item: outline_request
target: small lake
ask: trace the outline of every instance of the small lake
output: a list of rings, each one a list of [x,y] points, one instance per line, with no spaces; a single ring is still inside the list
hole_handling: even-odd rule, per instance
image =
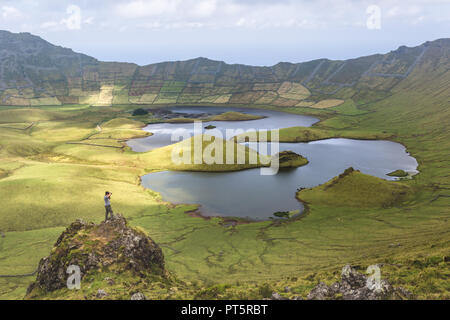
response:
[[[324,183],[343,172],[346,168],[352,167],[365,173],[388,180],[395,180],[385,174],[400,169],[410,172],[415,172],[418,165],[415,159],[408,154],[403,145],[388,141],[371,141],[344,139],[330,139],[306,143],[280,143],[280,151],[290,150],[307,157],[310,162],[307,166],[294,169],[285,169],[273,176],[262,176],[259,169],[254,169],[228,173],[168,172],[152,173],[141,178],[144,186],[160,193],[164,200],[177,204],[200,204],[200,213],[209,216],[228,216],[262,220],[272,217],[275,212],[282,211],[303,210],[302,204],[294,197],[298,188],[310,188]],[[310,126],[319,120],[315,118],[282,113],[274,111],[231,108],[237,111],[267,116],[268,118],[254,121],[236,122],[211,122],[219,129],[224,130],[228,128],[257,129],[272,129],[296,126]],[[143,139],[138,139],[128,142],[134,151],[142,152],[173,143],[169,140],[172,131],[181,128],[192,130],[193,124],[155,124],[144,128],[156,135]],[[226,108],[175,108],[176,112],[212,112],[221,113],[231,110]],[[256,147],[250,143],[249,147]]]
[[[308,116],[294,115],[275,111],[239,108],[203,107],[179,107],[167,109],[179,113],[198,114],[203,113],[216,114],[220,114],[231,111],[242,112],[256,115],[265,116],[266,118],[257,120],[247,121],[223,121],[219,122],[215,121],[205,123],[205,126],[210,125],[216,126],[222,133],[225,138],[226,129],[242,129],[246,130],[253,129],[257,130],[260,129],[278,129],[298,126],[309,127],[320,120],[316,118]],[[127,142],[134,152],[143,152],[166,146],[172,144],[171,138],[173,131],[181,129],[189,133],[194,133],[193,124],[176,124],[163,123],[159,124],[151,124],[143,129],[153,133],[153,136],[145,138],[131,140]]]

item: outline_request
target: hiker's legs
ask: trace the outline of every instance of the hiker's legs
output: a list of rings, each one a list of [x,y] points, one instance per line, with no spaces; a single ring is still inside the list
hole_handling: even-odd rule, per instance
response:
[[[108,213],[111,219],[114,216],[113,213],[111,206],[106,206],[105,209],[106,209],[105,220],[105,222],[108,218]]]

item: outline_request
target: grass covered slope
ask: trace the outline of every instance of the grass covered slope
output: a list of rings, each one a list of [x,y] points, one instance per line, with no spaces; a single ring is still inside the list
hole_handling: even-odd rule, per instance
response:
[[[134,129],[143,128],[145,125],[145,123],[125,118],[117,118],[110,120],[100,125],[104,129]]]
[[[312,204],[320,206],[337,207],[376,208],[388,208],[396,205],[400,206],[404,202],[411,199],[413,192],[410,186],[397,182],[391,182],[356,171],[352,168],[348,168],[344,173],[324,184],[311,189],[306,189],[297,193],[297,198],[302,201],[310,205]]]
[[[294,168],[306,165],[310,162],[307,159],[302,156],[291,151],[284,151],[279,153],[275,156],[279,162],[280,166],[280,168]]]
[[[125,118],[116,118],[101,124],[96,128],[99,132],[89,137],[89,140],[107,139],[111,139],[121,141],[129,140],[135,138],[139,138],[153,135],[151,133],[141,130],[147,125],[143,122],[137,121]]]
[[[365,140],[380,140],[393,138],[391,134],[369,130],[347,129],[326,128],[319,124],[310,128],[302,127],[282,128],[279,132],[279,142],[286,143],[308,142],[327,139],[336,138],[358,139]],[[237,141],[244,141],[241,139],[252,140],[252,137],[246,139],[247,135],[243,134],[236,137]],[[268,131],[266,140],[270,142],[272,139],[270,130]],[[260,133],[256,132],[256,140],[259,141],[260,137]],[[253,140],[248,142],[254,142]]]
[[[218,172],[237,171],[252,168],[256,168],[269,165],[271,160],[263,155],[261,155],[252,149],[232,141],[224,140],[213,136],[203,135],[199,135],[178,143],[154,150],[145,154],[140,157],[145,162],[152,163],[155,169],[159,163],[161,170],[162,168],[178,171],[193,171]],[[173,154],[179,159],[179,163],[173,161]],[[230,153],[234,157],[227,158]]]

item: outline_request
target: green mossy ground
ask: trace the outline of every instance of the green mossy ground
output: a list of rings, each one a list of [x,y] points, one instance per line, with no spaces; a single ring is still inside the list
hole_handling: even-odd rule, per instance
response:
[[[324,128],[322,122],[316,126],[310,128],[300,127],[284,128],[279,131],[279,142],[286,143],[308,142],[336,138],[342,138],[366,140],[388,140],[394,137],[387,133],[381,133],[368,130],[360,130],[332,129]],[[271,132],[267,131],[267,141],[272,141]],[[238,142],[246,134],[237,136]],[[257,131],[256,136],[257,142],[260,138],[260,135]]]
[[[280,168],[295,168],[303,166],[308,164],[309,162],[306,158],[291,151],[282,151],[277,155],[280,166]]]
[[[362,208],[389,208],[395,206],[400,206],[412,200],[413,191],[410,186],[399,182],[395,183],[365,174],[350,168],[341,175],[320,186],[310,189],[305,189],[297,193],[297,198],[309,205],[326,206],[333,208],[339,207]]]
[[[261,167],[268,166],[270,159],[263,155],[259,155],[256,151],[233,141],[224,140],[213,136],[205,135],[199,135],[178,143],[154,150],[142,156],[142,160],[146,163],[151,163],[160,170],[167,169],[175,171],[219,172],[228,172]],[[172,158],[174,153],[182,158],[187,153],[187,161],[182,163],[173,163]],[[196,157],[195,152],[196,144],[201,145],[201,150],[202,158],[197,165],[195,161]],[[234,150],[234,154],[233,161],[227,162],[227,150]],[[240,153],[244,159],[239,164],[238,156]]]

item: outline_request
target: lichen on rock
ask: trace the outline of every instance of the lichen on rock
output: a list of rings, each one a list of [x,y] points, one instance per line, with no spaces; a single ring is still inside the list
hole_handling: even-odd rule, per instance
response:
[[[334,300],[338,299],[347,300],[375,300],[398,299],[408,299],[412,297],[411,293],[401,287],[397,288],[393,287],[387,280],[381,279],[376,280],[359,272],[353,267],[347,264],[342,270],[341,275],[341,281],[333,283],[330,287],[321,281],[308,295],[307,300]]]
[[[164,277],[166,274],[163,253],[159,246],[149,237],[143,231],[130,227],[124,217],[116,214],[113,218],[99,224],[89,223],[79,220],[75,221],[60,235],[48,257],[42,259],[39,263],[36,280],[28,288],[27,295],[32,296],[34,291],[45,292],[50,292],[67,287],[68,272],[68,266],[79,266],[81,279],[91,272],[107,270],[117,270],[130,271],[137,276],[151,274]]]

